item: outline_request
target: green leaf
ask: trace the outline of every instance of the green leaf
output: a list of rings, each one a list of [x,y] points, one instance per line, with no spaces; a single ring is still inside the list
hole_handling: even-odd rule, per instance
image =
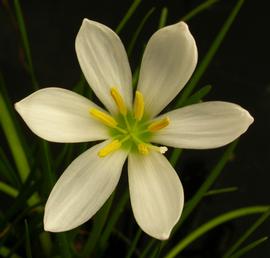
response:
[[[141,32],[146,22],[152,14],[154,12],[155,8],[151,8],[144,17],[137,28],[135,32],[134,32],[130,42],[127,50],[128,56],[130,56],[134,48],[134,47],[139,35]]]
[[[100,245],[102,249],[106,248],[107,244],[111,234],[112,234],[114,228],[121,215],[124,210],[124,208],[129,199],[129,195],[128,188],[123,195],[121,197],[116,206],[113,210],[113,212],[110,217],[110,219],[103,232],[100,241]]]
[[[33,66],[29,42],[26,28],[24,20],[22,11],[19,0],[14,0],[15,13],[16,15],[18,26],[20,33],[22,41],[24,52],[25,52],[28,66],[32,82],[32,84],[35,90],[39,89],[38,84],[35,75]]]
[[[177,107],[182,106],[185,101],[190,95],[205,72],[212,60],[224,39],[231,26],[242,6],[244,2],[244,0],[238,0],[232,11],[230,13],[227,19],[220,30],[210,47],[207,53],[203,59],[199,64],[192,77],[188,84],[185,87],[179,99],[178,100],[176,105]]]
[[[226,187],[228,188],[214,189],[210,190],[207,192],[206,192],[204,196],[210,196],[220,194],[226,193],[233,192],[238,190],[238,187]]]
[[[125,257],[126,258],[131,258],[135,250],[139,240],[142,232],[141,229],[138,229],[134,238],[133,237],[133,241],[132,241],[127,254]]]
[[[12,197],[16,197],[18,194],[18,190],[7,184],[1,181],[0,182],[0,191]]]
[[[142,0],[134,0],[132,4],[121,21],[120,22],[115,31],[116,31],[117,34],[119,34],[125,26],[126,24],[135,12]]]
[[[209,231],[218,226],[228,221],[249,215],[259,213],[263,213],[267,211],[268,210],[270,206],[253,206],[249,207],[246,207],[231,211],[218,216],[212,219],[199,227],[190,233],[183,239],[176,244],[164,257],[165,258],[173,258],[177,256],[181,251],[194,241]]]
[[[211,91],[212,87],[211,85],[207,85],[203,87],[202,88],[192,95],[184,102],[183,106],[191,105],[194,104],[198,103]]]
[[[25,226],[26,242],[25,246],[26,252],[26,257],[28,258],[32,258],[32,254],[31,245],[30,236],[28,224],[27,220],[23,221],[25,222]]]
[[[238,258],[249,252],[249,251],[253,249],[259,245],[269,239],[267,238],[269,237],[264,237],[262,238],[261,238],[255,241],[241,249],[231,256],[229,257],[232,258]]]
[[[91,256],[94,250],[98,245],[98,241],[100,237],[105,224],[107,220],[112,203],[114,198],[114,194],[111,195],[111,196],[106,202],[103,206],[94,217],[94,221],[90,235],[86,242],[82,255],[84,257],[86,257]]]
[[[208,0],[199,5],[195,8],[193,9],[187,14],[180,19],[183,21],[187,21],[191,19],[198,14],[206,9],[210,8],[210,7],[215,4],[220,0]]]
[[[235,243],[235,244],[231,246],[223,256],[222,258],[229,258],[241,245],[261,224],[269,218],[270,214],[270,209],[269,208],[264,214],[260,216],[258,220],[255,221],[244,233]]]
[[[195,194],[191,199],[185,206],[181,217],[179,222],[178,223],[175,228],[176,231],[180,226],[187,218],[194,209],[202,199],[218,177],[227,163],[230,159],[235,148],[238,142],[238,140],[236,140],[228,146],[218,162],[215,166],[210,172],[210,173],[204,182],[200,187]]]
[[[164,27],[165,26],[166,26],[168,14],[168,9],[169,8],[166,7],[162,8],[162,9],[159,21],[159,25],[158,27],[159,29]]]

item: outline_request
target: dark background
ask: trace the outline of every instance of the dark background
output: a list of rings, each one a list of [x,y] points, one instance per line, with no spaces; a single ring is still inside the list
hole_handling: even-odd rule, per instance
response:
[[[246,134],[242,136],[232,161],[225,168],[214,187],[218,188],[234,186],[240,187],[237,192],[225,194],[205,199],[200,206],[200,211],[197,216],[198,225],[220,213],[244,206],[269,204],[270,190],[269,184],[270,180],[269,172],[270,146],[269,142],[270,122],[270,75],[269,64],[270,57],[269,48],[270,44],[269,27],[269,0],[256,1],[247,0],[207,71],[199,83],[198,88],[210,83],[214,87],[205,100],[222,100],[236,103],[249,110],[255,120]],[[36,74],[41,87],[56,86],[71,89],[80,78],[80,68],[75,54],[74,41],[83,18],[95,20],[115,29],[131,3],[127,0],[113,1],[98,0],[100,1],[82,0],[78,1],[49,0],[45,1],[21,1],[31,47],[33,62]],[[31,80],[22,66],[20,48],[20,37],[9,12],[0,6],[0,68],[5,78],[10,96],[13,103],[32,93]],[[169,10],[168,24],[175,23],[185,14],[202,1],[196,0],[178,0],[158,1],[151,0],[143,2],[120,35],[126,46],[131,36],[141,20],[150,8],[156,6],[155,11],[147,23],[139,39],[130,61],[133,70],[139,64],[143,47],[151,35],[157,28],[159,15],[162,7],[167,6]],[[191,31],[197,43],[199,54],[199,62],[203,58],[212,41],[233,7],[236,1],[230,0],[223,0],[211,7],[188,22]],[[179,165],[179,169],[187,197],[195,191],[225,149],[221,148],[217,150],[199,151],[187,150],[184,154]],[[226,228],[222,228],[216,231],[216,235],[237,237],[256,217],[250,217],[229,223]],[[244,257],[270,258],[270,245],[268,241]],[[270,233],[270,222],[265,222],[248,241],[255,240]],[[194,248],[198,253],[194,252],[194,257],[207,257],[207,250],[203,249],[195,243]],[[205,248],[211,249],[216,240],[209,238]]]

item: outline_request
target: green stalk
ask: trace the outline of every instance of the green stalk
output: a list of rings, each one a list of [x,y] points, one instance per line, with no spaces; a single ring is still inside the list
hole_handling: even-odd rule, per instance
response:
[[[102,231],[107,220],[112,203],[114,198],[114,194],[112,194],[103,207],[98,212],[95,216],[93,226],[89,237],[84,247],[84,249],[82,253],[82,257],[86,257],[92,255],[93,251],[98,247],[98,242],[100,238]]]
[[[194,89],[204,73],[208,67],[220,46],[224,39],[231,26],[242,6],[244,2],[244,0],[238,0],[236,4],[223,25],[210,47],[207,53],[197,68],[191,79],[187,85],[184,89],[180,97],[177,102],[177,107],[182,106],[185,101],[190,95]]]
[[[37,90],[39,89],[37,81],[35,75],[32,60],[30,48],[30,46],[26,29],[25,22],[24,22],[22,10],[20,5],[19,0],[14,0],[14,4],[16,17],[18,24],[18,26],[20,33],[25,54],[26,54],[26,57],[30,75],[31,76],[32,84],[35,90]]]
[[[236,241],[234,245],[231,246],[223,256],[222,258],[229,258],[241,245],[260,225],[267,219],[269,218],[270,214],[270,209],[264,213],[259,219],[255,221],[255,223],[251,225],[245,233]]]
[[[132,16],[138,7],[142,0],[134,0],[132,4],[121,21],[120,22],[115,31],[116,31],[117,34],[119,34],[125,26],[126,24]]]
[[[266,212],[269,208],[269,206],[250,206],[252,207],[248,207],[242,208],[228,212],[218,216],[211,220],[207,222],[195,230],[193,231],[183,239],[175,246],[169,251],[170,252],[163,257],[165,258],[173,258],[177,256],[182,250],[194,241],[209,231],[218,226],[228,221],[241,217],[253,214]]]
[[[132,37],[128,47],[127,49],[127,53],[129,57],[130,56],[134,48],[134,47],[139,35],[143,28],[146,22],[152,14],[154,12],[155,8],[151,8],[144,17],[137,28]]]
[[[0,122],[9,146],[16,165],[18,171],[20,175],[22,181],[25,182],[30,170],[30,167],[19,137],[17,133],[16,128],[9,110],[8,107],[7,103],[5,101],[4,97],[0,91]]]
[[[259,245],[269,239],[267,238],[269,237],[265,237],[261,238],[253,242],[241,249],[233,255],[229,257],[231,258],[238,258],[242,256]]]
[[[187,218],[194,209],[202,199],[213,184],[216,180],[232,155],[233,152],[238,142],[238,140],[236,140],[227,147],[227,148],[216,165],[210,172],[209,176],[207,178],[189,202],[185,207],[179,222],[176,226],[175,229],[175,232],[180,226]]]
[[[226,187],[228,188],[214,189],[209,191],[203,196],[210,196],[220,194],[232,192],[234,192],[238,190],[238,187]]]
[[[159,21],[158,29],[159,27],[159,29],[164,27],[165,26],[166,26],[168,14],[168,9],[169,8],[165,7],[163,8],[162,9]]]
[[[135,250],[139,240],[142,232],[141,229],[138,229],[136,234],[135,237],[134,237],[129,249],[129,250],[125,258],[131,258]]]
[[[198,14],[206,9],[210,8],[210,7],[215,4],[220,0],[210,0],[206,1],[199,5],[195,8],[190,11],[189,13],[184,16],[183,16],[181,20],[183,21],[187,21],[191,19]]]
[[[5,183],[0,181],[0,191],[14,198],[17,197],[18,193],[19,193],[18,190],[9,185]]]

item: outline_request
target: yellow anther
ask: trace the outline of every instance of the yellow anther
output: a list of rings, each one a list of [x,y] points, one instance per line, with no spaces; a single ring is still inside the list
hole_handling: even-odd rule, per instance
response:
[[[111,88],[111,95],[113,98],[117,106],[119,111],[122,115],[126,115],[127,113],[127,108],[121,95],[117,88]]]
[[[110,127],[115,128],[117,125],[118,124],[114,118],[108,114],[101,111],[95,108],[93,108],[89,110],[89,112],[93,117],[101,122],[106,125]]]
[[[98,154],[99,157],[104,157],[113,152],[114,151],[118,150],[121,146],[121,142],[118,140],[113,140],[112,142],[108,144],[99,151]]]
[[[138,149],[139,153],[140,153],[144,155],[150,154],[149,153],[149,149],[147,144],[143,143],[140,143],[137,145]]]
[[[148,129],[148,131],[152,132],[156,132],[168,126],[170,122],[169,117],[164,117],[166,118],[163,118],[159,120],[153,122],[149,125],[147,129]]]
[[[139,121],[142,119],[144,112],[144,99],[142,93],[138,91],[136,91],[134,105],[134,115],[136,120]]]

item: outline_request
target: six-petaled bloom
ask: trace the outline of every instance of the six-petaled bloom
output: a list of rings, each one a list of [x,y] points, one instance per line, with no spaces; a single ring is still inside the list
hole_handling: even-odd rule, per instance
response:
[[[55,185],[45,206],[44,227],[47,231],[57,232],[69,230],[87,221],[98,211],[114,190],[119,180],[124,161],[128,158],[128,178],[131,204],[136,221],[146,233],[158,239],[167,239],[172,229],[179,219],[182,211],[184,200],[183,189],[177,173],[164,156],[168,146],[179,148],[207,149],[223,146],[234,140],[247,130],[253,119],[247,111],[235,104],[218,101],[205,102],[184,107],[159,115],[162,111],[180,91],[191,77],[197,62],[197,51],[196,44],[186,24],[182,22],[160,29],[150,38],[143,56],[137,89],[133,101],[132,78],[126,52],[118,36],[109,28],[99,23],[85,19],[76,38],[76,51],[81,68],[89,84],[106,109],[102,109],[89,100],[71,91],[59,88],[46,88],[39,90],[14,105],[16,109],[33,132],[47,141],[70,143],[105,140],[84,152],[70,164]]]

